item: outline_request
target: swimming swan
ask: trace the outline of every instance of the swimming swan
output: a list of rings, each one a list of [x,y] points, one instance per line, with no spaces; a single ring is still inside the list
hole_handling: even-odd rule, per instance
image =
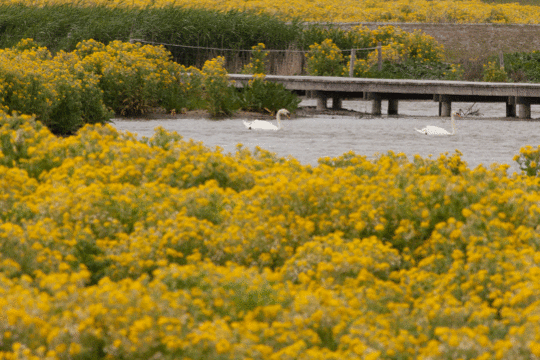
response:
[[[256,120],[249,122],[244,120],[243,122],[247,129],[276,130],[282,129],[281,128],[281,115],[285,115],[289,117],[290,112],[286,109],[281,109],[276,113],[277,126],[267,121],[257,120]]]
[[[451,133],[444,129],[436,126],[427,126],[421,129],[414,129],[420,133],[427,135],[454,135],[456,130],[455,118],[455,115],[460,116],[459,112],[453,112],[451,115],[452,132]]]

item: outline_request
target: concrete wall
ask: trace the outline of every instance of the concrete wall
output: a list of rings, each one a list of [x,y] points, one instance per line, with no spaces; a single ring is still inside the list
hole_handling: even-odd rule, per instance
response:
[[[406,31],[411,32],[418,29],[433,37],[444,46],[448,57],[451,60],[469,59],[480,58],[493,54],[498,54],[500,51],[505,52],[511,52],[540,50],[540,25],[522,24],[479,24],[401,23],[349,23],[338,25],[346,30],[359,25],[363,25],[371,29],[375,29],[380,26],[389,25],[397,26]]]

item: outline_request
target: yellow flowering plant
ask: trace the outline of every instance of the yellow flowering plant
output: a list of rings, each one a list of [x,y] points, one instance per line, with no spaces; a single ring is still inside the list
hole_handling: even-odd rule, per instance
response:
[[[483,81],[492,82],[508,82],[508,75],[504,68],[499,65],[496,61],[489,61],[488,63],[483,65],[483,73],[482,77]]]
[[[307,66],[306,70],[309,75],[326,76],[341,76],[345,73],[342,64],[344,60],[341,50],[335,45],[331,39],[326,39],[320,44],[316,43],[310,46],[310,51],[306,54]]]
[[[517,162],[523,174],[530,176],[534,176],[538,175],[539,170],[540,152],[540,147],[536,148],[528,145],[521,148],[519,154],[515,155],[513,160]]]
[[[322,158],[317,165],[303,165],[292,158],[284,159],[257,147],[253,152],[240,145],[229,155],[159,128],[152,138],[139,139],[134,134],[119,132],[109,125],[86,125],[72,137],[56,137],[42,123],[27,115],[6,114],[3,106],[0,119],[0,359],[152,358],[227,359],[231,358],[282,359],[431,358],[530,359],[539,355],[540,333],[537,328],[540,295],[539,178],[525,174],[506,175],[507,165],[469,168],[458,152],[426,158],[393,153],[378,154],[372,159],[350,152],[335,158]],[[535,148],[525,146],[517,157],[533,168]]]
[[[167,9],[167,7],[212,10],[224,12],[231,11],[241,11],[272,16],[289,21],[300,18],[307,22],[336,22],[340,23],[361,22],[413,22],[448,23],[536,23],[539,11],[538,6],[518,3],[498,3],[470,0],[457,2],[449,0],[444,0],[434,3],[428,0],[417,0],[413,2],[406,0],[377,2],[372,0],[358,3],[336,3],[329,0],[319,0],[313,4],[295,0],[286,2],[254,1],[247,3],[236,0],[223,1],[209,0],[193,3],[187,0],[156,0],[152,1],[142,0],[127,2],[120,0],[109,1],[99,0],[93,0],[77,6],[101,6],[116,9]],[[31,3],[37,6],[60,5],[73,3],[66,0],[37,0]],[[7,4],[26,4],[21,0],[3,0]]]
[[[267,73],[266,69],[268,64],[267,55],[268,57],[268,51],[265,51],[265,43],[260,43],[257,45],[252,46],[251,56],[251,60],[249,64],[245,65],[241,73],[248,74],[265,74]]]
[[[216,117],[230,115],[239,109],[239,103],[235,88],[230,83],[227,77],[227,72],[225,68],[225,58],[220,56],[219,57],[206,61],[202,69],[204,76],[203,84],[205,93],[207,108],[211,116]]]
[[[161,106],[167,110],[181,112],[183,108],[190,108],[194,107],[193,100],[200,92],[200,73],[197,69],[185,67],[171,61],[169,52],[162,47],[127,43],[116,40],[105,46],[92,40],[79,43],[75,52],[81,58],[80,66],[87,71],[96,74],[99,78],[99,83],[102,90],[105,103],[118,114],[125,115],[132,115],[144,113]]]

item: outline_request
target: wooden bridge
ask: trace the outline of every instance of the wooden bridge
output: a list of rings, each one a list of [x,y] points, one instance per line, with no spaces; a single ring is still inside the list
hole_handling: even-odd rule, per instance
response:
[[[531,104],[540,104],[540,84],[528,83],[508,83],[426,80],[373,79],[365,78],[310,76],[290,76],[266,75],[265,80],[283,84],[285,88],[301,95],[310,93],[317,98],[317,110],[327,109],[327,99],[332,97],[332,108],[339,109],[343,99],[363,99],[372,101],[372,115],[381,115],[382,100],[388,100],[388,115],[398,115],[398,105],[400,100],[431,100],[439,102],[439,116],[450,116],[452,102],[491,102],[506,103],[506,117],[516,117],[516,110],[519,118],[528,120],[531,116]],[[235,87],[242,87],[252,79],[253,75],[230,74],[229,78],[235,81]]]

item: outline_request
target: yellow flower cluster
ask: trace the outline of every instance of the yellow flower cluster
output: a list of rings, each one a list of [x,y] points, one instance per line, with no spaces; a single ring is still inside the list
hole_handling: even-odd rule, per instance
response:
[[[303,165],[291,158],[285,160],[259,148],[251,151],[239,145],[234,154],[226,154],[159,128],[151,139],[118,132],[109,125],[87,125],[75,136],[57,139],[44,126],[30,118],[0,114],[0,359],[344,359],[534,359],[540,356],[540,205],[540,178],[505,174],[507,166],[469,169],[457,153],[432,159],[388,153],[371,160],[350,152],[338,158],[321,158],[318,166]]]
[[[538,165],[540,162],[540,146],[533,148],[530,144],[520,149],[520,153],[515,155],[514,159],[519,165],[522,172],[530,176],[536,176],[538,173],[540,167]]]
[[[170,53],[162,47],[127,43],[115,41],[106,46],[93,40],[89,40],[79,43],[76,50],[70,53],[61,51],[53,57],[46,48],[39,47],[30,39],[24,39],[13,48],[0,50],[0,105],[4,105],[11,111],[35,115],[41,121],[54,131],[63,134],[74,132],[85,123],[107,122],[111,116],[109,108],[120,114],[129,114],[146,112],[150,107],[161,106],[169,110],[180,110],[185,107],[193,106],[191,99],[199,97],[202,79],[200,71],[194,68],[186,68],[170,60]]]
[[[401,0],[393,1],[387,0],[345,1],[337,2],[330,0],[305,1],[301,0],[278,1],[260,0],[229,0],[225,1],[205,0],[194,2],[190,0],[99,0],[80,1],[76,2],[65,0],[1,0],[2,3],[9,4],[23,3],[39,6],[47,4],[67,4],[79,6],[89,6],[102,5],[111,7],[160,8],[171,6],[194,8],[211,9],[221,11],[248,11],[261,14],[267,14],[287,20],[294,18],[299,18],[306,21],[327,22],[436,22],[479,23],[537,23],[540,16],[540,8],[536,6],[520,5],[516,3],[498,4],[487,3],[479,0],[465,0],[461,1],[447,0],[436,1],[426,0]]]
[[[6,106],[12,111],[36,115],[40,120],[52,129],[58,129],[64,127],[67,133],[78,130],[84,118],[91,118],[98,121],[108,119],[108,113],[103,104],[97,77],[77,66],[75,56],[61,52],[54,58],[46,48],[39,47],[30,39],[24,39],[14,48],[0,50],[0,104]],[[93,103],[91,111],[85,111],[85,103]]]
[[[307,62],[306,69],[308,74],[316,76],[342,76],[344,73],[343,63],[344,59],[342,52],[331,39],[326,39],[320,44],[316,43],[310,46],[310,51],[306,55]]]
[[[357,26],[348,31],[347,35],[352,41],[352,47],[360,50],[355,54],[354,76],[359,77],[367,76],[370,71],[378,62],[379,55],[375,48],[380,42],[381,48],[382,62],[400,63],[407,60],[411,60],[418,64],[444,62],[444,47],[432,37],[419,30],[409,33],[396,26],[388,25],[380,26],[376,30],[371,30],[364,26]],[[349,72],[350,64],[350,56],[345,67],[344,64],[346,59],[336,44],[330,39],[326,39],[320,44],[316,43],[310,46],[310,51],[306,54],[308,75],[336,76],[341,76]]]
[[[254,74],[258,75],[262,74],[266,74],[267,70],[266,70],[268,59],[267,61],[268,51],[263,50],[265,49],[265,43],[260,43],[252,47],[251,57],[251,61],[249,64],[245,65],[242,71],[243,74]]]

